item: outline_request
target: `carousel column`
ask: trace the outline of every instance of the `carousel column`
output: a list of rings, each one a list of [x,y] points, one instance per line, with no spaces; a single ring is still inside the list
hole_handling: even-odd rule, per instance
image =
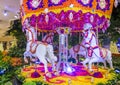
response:
[[[67,61],[68,53],[68,35],[70,31],[70,28],[66,27],[59,27],[57,30],[57,31],[59,35],[59,61],[57,66],[57,70],[62,70],[64,72],[68,71],[67,70],[67,68],[66,68],[68,65],[68,61],[67,63],[68,59]]]

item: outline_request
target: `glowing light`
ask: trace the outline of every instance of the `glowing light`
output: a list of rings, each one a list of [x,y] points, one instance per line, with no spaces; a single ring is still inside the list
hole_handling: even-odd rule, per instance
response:
[[[17,20],[18,16],[17,15],[14,16]]]
[[[70,4],[70,6],[68,7],[73,8],[74,6],[74,4]]]
[[[4,16],[7,16],[8,15],[7,10],[4,10]]]
[[[71,73],[76,70],[70,66],[66,66],[66,71],[64,72],[69,73]]]
[[[118,48],[120,45],[120,44],[117,44]]]
[[[68,73],[72,73],[72,69],[69,67],[68,66],[67,71]]]

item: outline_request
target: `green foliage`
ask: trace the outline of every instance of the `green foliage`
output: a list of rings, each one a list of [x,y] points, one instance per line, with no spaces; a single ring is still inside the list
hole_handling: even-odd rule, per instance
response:
[[[8,69],[10,66],[10,57],[9,56],[5,56],[7,59],[7,61],[3,61],[3,57],[1,61],[0,59],[0,68],[4,69]]]
[[[9,81],[4,84],[5,85],[13,85],[12,82]]]
[[[35,85],[50,85],[44,82],[39,81],[35,83],[37,84]]]
[[[11,21],[11,23],[9,29],[6,33],[6,35],[11,35],[15,37],[17,38],[15,39],[17,39],[21,38],[19,37],[23,35],[22,29],[22,25],[20,20],[13,20],[15,21]]]
[[[120,4],[118,7],[113,9],[113,11],[110,22],[111,22],[111,24],[107,31],[105,32],[108,33],[108,36],[111,36],[111,40],[113,41],[117,41],[117,40],[120,36],[120,28],[119,30],[120,26]]]
[[[2,85],[6,82],[9,81],[10,77],[9,79],[9,75],[3,75],[1,76],[0,77],[0,85]]]
[[[10,65],[10,56],[3,56],[2,52],[0,50],[0,69],[8,69]]]
[[[25,77],[21,75],[20,76],[21,71],[21,67],[19,67],[15,72],[16,77],[22,84],[25,79]]]
[[[23,55],[24,50],[25,51],[26,42],[26,38],[23,32],[22,31],[22,25],[20,20],[16,20],[11,22],[11,26],[8,28],[10,28],[6,33],[6,35],[10,35],[14,36],[17,40],[17,46],[15,46],[9,49],[8,55],[12,57],[22,57]]]
[[[105,85],[105,84],[101,82],[96,85]]]
[[[20,48],[16,46],[15,46],[11,48],[10,48],[8,52],[8,56],[15,57],[22,57],[25,50],[25,48]]]
[[[120,63],[119,60],[120,62],[120,57],[116,56],[113,56],[112,59],[114,68],[120,68]]]
[[[14,70],[15,72],[14,68],[10,68],[6,70],[5,74],[1,75],[0,78],[0,85],[4,85],[4,84],[12,79],[14,75]]]
[[[68,39],[69,41],[68,42],[70,46],[74,46],[79,43],[79,33],[72,33],[72,36],[69,36]]]
[[[26,78],[20,75],[18,75],[16,76],[18,80],[22,83],[23,83],[23,82],[25,79]]]
[[[23,85],[36,85],[36,83],[31,81],[23,83]]]

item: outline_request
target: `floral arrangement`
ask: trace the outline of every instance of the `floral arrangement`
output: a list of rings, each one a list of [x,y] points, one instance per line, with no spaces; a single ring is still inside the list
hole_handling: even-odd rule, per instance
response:
[[[14,57],[12,57],[10,61],[10,62],[13,67],[22,65],[22,58]]]
[[[110,0],[97,0],[98,4],[97,2],[97,9],[103,10],[104,11],[109,10],[110,6]]]
[[[102,28],[104,32],[109,26],[109,21],[111,16],[113,5],[114,0],[76,0],[73,2],[70,1],[72,0],[24,0],[21,8],[23,8],[25,15],[22,16],[22,20],[24,21],[25,19],[29,17],[31,22],[31,25],[38,28],[38,31],[45,31],[43,32],[50,31],[54,31],[55,33],[55,28],[60,27],[64,26],[62,25],[64,24],[69,27],[72,28],[71,31],[72,32],[80,32],[83,28],[84,23],[90,23],[92,24],[94,29],[98,29],[101,30]],[[34,4],[37,4],[37,7],[34,7]],[[45,10],[46,9],[49,11],[45,12]],[[47,21],[46,19],[47,16]],[[38,1],[38,5],[37,3]],[[32,5],[33,3],[33,7]],[[23,12],[22,10],[21,12]]]
[[[34,27],[36,27],[36,23],[37,25],[38,31],[45,31],[45,30],[54,32],[57,30],[54,28],[63,27],[64,27],[64,25],[69,27],[70,29],[71,27],[71,32],[81,32],[79,31],[83,30],[83,26],[84,24],[89,22],[89,24],[90,22],[95,30],[98,29],[103,31],[103,30],[105,31],[109,26],[110,25],[109,20],[108,18],[105,18],[105,16],[101,16],[101,18],[98,14],[94,15],[90,13],[82,13],[81,11],[77,12],[73,11],[72,12],[74,17],[72,20],[72,23],[69,18],[65,17],[68,16],[69,16],[71,12],[71,11],[67,11],[67,12],[62,11],[59,15],[54,14],[53,12],[49,12],[48,14],[49,18],[48,23],[46,22],[45,17],[46,15],[45,14],[41,14],[38,16],[34,15],[30,17],[30,24]],[[92,17],[93,16],[95,17]],[[67,33],[67,30],[66,31]]]
[[[114,79],[116,79],[117,76],[116,75],[114,72],[115,71],[109,71],[109,72],[108,74],[108,70],[102,69],[104,68],[99,67],[98,71],[99,69],[99,71],[94,72],[96,73],[90,73],[81,66],[75,67],[78,71],[80,70],[80,71],[81,72],[77,74],[76,75],[77,71],[70,74],[65,73],[61,73],[60,76],[54,76],[51,78],[47,78],[45,77],[43,72],[42,71],[42,67],[39,65],[36,72],[40,74],[40,76],[36,78],[31,77],[31,73],[32,75],[35,71],[33,66],[28,66],[25,68],[24,67],[22,71],[21,69],[21,73],[19,75],[25,78],[26,79],[22,82],[25,83],[32,82],[36,83],[36,85],[39,83],[47,84],[48,85],[52,85],[52,84],[56,85],[60,84],[58,85],[65,85],[69,83],[72,83],[73,85],[84,84],[91,85],[91,83],[95,83],[93,84],[98,85],[101,83],[104,85],[111,85],[106,83],[108,83]],[[25,69],[29,69],[31,70],[23,70]],[[74,66],[73,64],[72,66]],[[82,69],[81,71],[80,69]],[[93,77],[93,81],[92,79]]]
[[[84,6],[88,6],[91,7],[92,5],[93,0],[78,0],[78,2]]]

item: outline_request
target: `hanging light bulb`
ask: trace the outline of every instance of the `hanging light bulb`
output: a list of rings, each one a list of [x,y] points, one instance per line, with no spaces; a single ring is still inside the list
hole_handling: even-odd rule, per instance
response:
[[[4,10],[4,16],[7,16],[8,15],[7,10]]]

